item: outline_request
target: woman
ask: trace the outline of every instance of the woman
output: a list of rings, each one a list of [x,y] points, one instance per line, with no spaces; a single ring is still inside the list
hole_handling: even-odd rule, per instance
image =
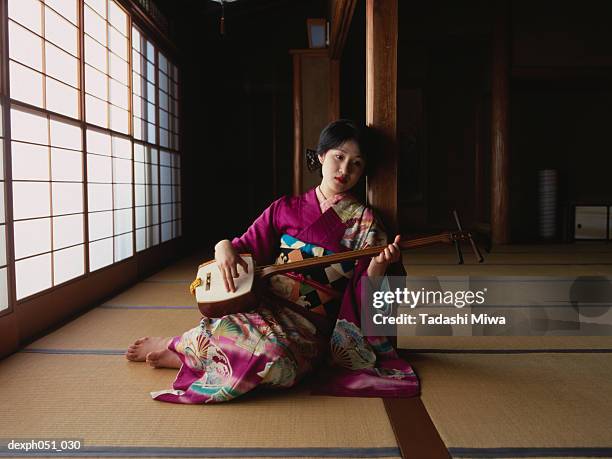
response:
[[[410,396],[418,393],[418,381],[410,366],[399,358],[385,337],[363,337],[359,326],[361,283],[372,277],[384,275],[389,265],[400,260],[399,235],[378,256],[313,268],[297,273],[278,274],[270,278],[269,286],[251,312],[230,314],[218,319],[202,318],[198,327],[172,338],[141,338],[129,347],[125,357],[133,361],[146,361],[154,367],[180,368],[172,389],[152,393],[153,399],[177,403],[212,403],[230,400],[259,386],[290,387],[326,360],[333,364],[333,369],[319,374],[316,392],[335,395],[376,396]],[[321,131],[317,152],[309,152],[309,168],[321,167],[321,184],[298,197],[283,197],[272,203],[241,237],[219,242],[215,247],[215,259],[228,291],[235,291],[234,278],[238,277],[238,269],[246,269],[247,263],[237,254],[246,252],[252,254],[258,266],[274,263],[283,263],[345,251],[386,244],[386,236],[370,209],[359,202],[348,192],[360,181],[366,166],[367,141],[351,120],[337,120]]]

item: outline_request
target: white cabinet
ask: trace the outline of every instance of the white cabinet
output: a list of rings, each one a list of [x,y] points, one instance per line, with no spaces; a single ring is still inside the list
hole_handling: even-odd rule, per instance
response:
[[[605,206],[575,206],[574,238],[578,240],[584,240],[588,239],[595,240],[602,240],[610,238],[610,211],[611,207]]]

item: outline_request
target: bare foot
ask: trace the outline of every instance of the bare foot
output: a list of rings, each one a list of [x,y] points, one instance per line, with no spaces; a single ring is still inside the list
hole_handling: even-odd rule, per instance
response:
[[[147,354],[156,351],[160,351],[166,349],[168,344],[171,339],[170,337],[143,337],[136,340],[133,344],[129,346],[125,354],[126,358],[131,361],[138,362],[145,362]]]
[[[151,366],[155,368],[180,368],[182,363],[177,355],[173,352],[167,349],[163,349],[165,350],[149,352],[146,356],[146,362]]]

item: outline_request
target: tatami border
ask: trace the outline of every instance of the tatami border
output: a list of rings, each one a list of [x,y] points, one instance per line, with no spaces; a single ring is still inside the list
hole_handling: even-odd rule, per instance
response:
[[[197,305],[177,305],[165,306],[143,305],[117,304],[105,304],[98,306],[98,308],[107,309],[164,309],[195,310]]]
[[[567,353],[571,354],[590,353],[612,353],[612,348],[574,348],[570,349],[564,348],[554,348],[542,349],[538,348],[526,349],[444,349],[428,348],[420,349],[416,348],[412,349],[412,348],[399,349],[401,356],[408,356],[416,354],[520,354],[543,353]]]
[[[494,458],[543,457],[612,457],[612,447],[539,447],[535,448],[523,447],[487,448],[476,448],[452,447],[448,450],[453,457],[462,458]]]
[[[124,355],[126,352],[126,350],[116,349],[69,349],[47,348],[27,348],[22,350],[19,352],[25,353],[48,354],[76,355]]]
[[[213,458],[222,457],[327,457],[370,457],[374,458],[391,457],[396,457],[400,455],[399,449],[394,447],[352,448],[324,447],[282,448],[261,448],[249,447],[245,448],[227,447],[130,447],[93,446],[85,447],[78,451],[62,451],[61,456],[66,457],[207,457]],[[38,451],[21,452],[4,450],[0,452],[0,457],[57,457],[58,453]]]

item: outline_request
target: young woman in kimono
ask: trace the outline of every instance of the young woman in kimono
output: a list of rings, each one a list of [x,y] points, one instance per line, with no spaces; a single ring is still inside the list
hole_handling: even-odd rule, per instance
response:
[[[180,369],[171,389],[150,393],[157,400],[178,403],[214,403],[233,399],[259,386],[286,388],[294,385],[305,375],[325,363],[331,364],[318,375],[315,393],[335,395],[392,397],[417,395],[419,388],[418,380],[408,363],[400,359],[386,337],[364,337],[360,330],[361,284],[370,277],[383,276],[391,263],[401,259],[397,237],[378,256],[271,276],[268,287],[250,312],[230,314],[220,318],[202,318],[198,326],[178,336],[165,338],[144,337],[136,340],[125,354],[131,361],[147,361],[152,367],[168,367]],[[215,259],[228,291],[235,289],[233,280],[247,265],[238,253],[251,253],[258,266],[274,263],[284,263],[387,243],[386,235],[371,210],[359,202],[350,192],[363,175],[367,162],[368,145],[361,130],[348,120],[337,120],[321,131],[317,152],[309,152],[309,167],[318,166],[321,170],[321,184],[297,197],[285,196],[273,202],[257,219],[241,237],[220,241],[215,247]]]

